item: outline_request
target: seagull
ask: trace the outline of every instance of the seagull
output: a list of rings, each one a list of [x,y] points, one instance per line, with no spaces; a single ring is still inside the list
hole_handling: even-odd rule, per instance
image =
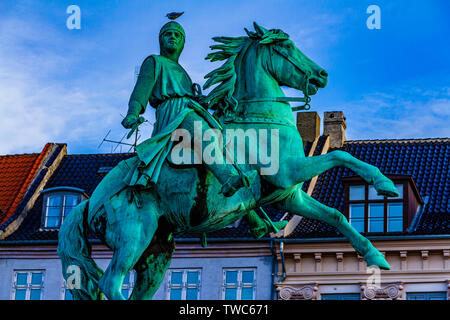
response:
[[[171,20],[174,20],[182,15],[185,12],[173,12],[169,13],[165,16],[167,17]]]

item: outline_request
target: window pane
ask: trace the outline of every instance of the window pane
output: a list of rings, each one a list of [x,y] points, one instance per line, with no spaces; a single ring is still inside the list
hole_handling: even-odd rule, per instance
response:
[[[31,292],[30,296],[30,300],[40,300],[41,296],[41,289],[32,289]]]
[[[171,283],[173,284],[177,284],[181,285],[182,283],[182,274],[184,273],[180,272],[172,272],[171,275]]]
[[[349,200],[364,200],[365,198],[365,187],[363,186],[350,186],[349,189],[350,190],[349,195]]]
[[[34,285],[41,285],[42,283],[42,273],[32,273],[32,277],[31,284]]]
[[[47,210],[47,216],[50,217],[59,217],[61,212],[60,207],[48,207]]]
[[[225,291],[225,300],[236,300],[237,298],[237,289],[235,288],[226,288]]]
[[[69,289],[66,289],[65,292],[64,296],[64,300],[73,300],[73,297]]]
[[[65,198],[65,206],[68,207],[73,207],[77,205],[80,197],[77,195],[66,195]]]
[[[358,293],[343,293],[341,294],[321,294],[321,299],[324,300],[360,300],[360,294]]]
[[[187,283],[190,284],[197,284],[198,282],[199,272],[188,272],[187,277]]]
[[[27,273],[17,273],[17,279],[16,281],[17,285],[27,285]]]
[[[129,295],[129,289],[122,289],[122,294],[125,299],[128,299]]]
[[[15,296],[15,300],[25,300],[26,296],[26,289],[16,289]]]
[[[369,199],[372,200],[381,200],[385,198],[382,196],[377,195],[377,191],[375,189],[371,184],[369,187]]]
[[[198,289],[196,288],[188,288],[186,292],[186,300],[196,300],[198,299],[197,295],[198,297]]]
[[[241,300],[253,300],[253,288],[248,288],[244,287],[246,288],[242,288],[241,296]]]
[[[369,232],[383,232],[384,230],[384,204],[369,204]]]
[[[389,203],[388,206],[388,231],[391,232],[396,232],[403,231],[403,204],[401,203]]]
[[[174,289],[173,287],[170,291],[170,300],[181,300],[182,289]]]
[[[61,199],[62,199],[61,195],[51,195],[53,196],[48,196],[48,199],[47,206],[60,206],[61,204]]]
[[[127,285],[130,284],[130,271],[125,277],[123,283],[123,285]]]
[[[59,225],[59,217],[48,217],[46,223],[46,227],[52,228],[53,227],[58,227]]]
[[[226,271],[226,283],[229,284],[233,284],[237,283],[237,271]]]
[[[243,271],[242,274],[242,282],[245,283],[253,283],[254,279],[254,272],[252,271]]]
[[[350,210],[350,224],[359,232],[364,232],[364,204],[351,204],[349,208]]]

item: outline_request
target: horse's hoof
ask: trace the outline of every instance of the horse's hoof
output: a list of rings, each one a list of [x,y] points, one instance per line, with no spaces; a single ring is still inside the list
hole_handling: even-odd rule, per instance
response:
[[[373,248],[372,248],[364,256],[364,260],[366,261],[367,266],[377,266],[381,269],[386,270],[390,270],[391,268],[387,261],[386,260],[383,254],[378,251],[377,249]]]
[[[276,221],[278,222],[273,222],[274,226],[278,229],[278,231],[282,230],[288,223],[288,221]],[[272,230],[272,232],[277,232],[276,230]],[[272,227],[271,229],[273,229]]]
[[[389,179],[385,178],[385,179],[378,180],[380,181],[374,183],[374,187],[376,190],[378,195],[382,196],[393,197],[398,197],[399,193],[393,182]]]
[[[226,197],[230,197],[234,195],[239,189],[243,187],[250,188],[252,184],[257,176],[258,175],[257,170],[251,170],[251,171],[245,174],[231,176],[227,181],[222,187],[220,193],[224,195]]]

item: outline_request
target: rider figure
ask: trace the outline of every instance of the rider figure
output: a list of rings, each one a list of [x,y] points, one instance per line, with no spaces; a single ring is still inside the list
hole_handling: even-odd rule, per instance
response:
[[[140,69],[139,75],[129,101],[128,112],[121,124],[126,128],[131,128],[143,122],[138,116],[145,112],[147,104],[150,103],[156,110],[156,120],[151,138],[136,146],[136,151],[141,163],[128,174],[126,179],[128,184],[139,188],[148,187],[157,183],[161,167],[173,146],[171,138],[172,132],[178,128],[186,129],[195,140],[194,127],[194,122],[201,122],[202,133],[209,128],[223,129],[217,121],[201,104],[203,96],[196,94],[191,80],[187,73],[177,62],[184,47],[185,39],[185,32],[181,25],[174,21],[170,21],[161,28],[159,35],[160,55],[151,55],[145,59]],[[226,162],[225,157],[221,164],[202,162],[216,177],[222,184],[221,192],[228,197],[232,196],[238,189],[244,186],[249,187],[257,174],[256,169],[244,174],[238,166]],[[286,221],[270,222],[266,219],[262,219],[252,209],[244,218],[250,226],[250,231],[255,238],[259,238],[268,232],[277,231],[285,226]]]
[[[204,131],[211,128],[220,130],[221,126],[215,119],[200,103],[202,96],[196,96],[193,89],[193,83],[185,70],[177,63],[185,42],[185,32],[181,25],[174,21],[170,21],[161,28],[159,35],[160,55],[151,55],[144,60],[136,83],[130,98],[126,117],[122,120],[122,125],[126,128],[131,128],[139,124],[139,115],[145,112],[148,101],[156,110],[156,121],[151,138],[138,145],[135,149],[141,162],[128,179],[128,184],[132,186],[147,187],[157,182],[162,165],[167,157],[174,143],[171,139],[172,132],[179,127],[189,131],[194,140],[197,135],[194,134],[194,122],[201,124],[202,136],[196,139],[201,139]],[[202,162],[216,177],[222,184],[221,192],[227,197],[231,196],[241,187],[249,187],[257,174],[256,169],[244,174],[236,165],[227,163],[224,159],[221,164]],[[200,159],[203,154],[203,149],[199,155]]]

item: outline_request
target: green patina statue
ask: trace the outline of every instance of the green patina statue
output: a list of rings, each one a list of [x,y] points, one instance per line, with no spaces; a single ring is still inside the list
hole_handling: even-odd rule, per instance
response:
[[[254,32],[246,29],[247,37],[213,37],[219,44],[211,46],[214,51],[206,57],[212,61],[224,61],[223,65],[206,75],[205,89],[216,85],[206,97],[202,95],[198,85],[193,84],[186,71],[177,63],[185,41],[184,29],[173,21],[163,26],[160,33],[160,55],[151,55],[143,62],[138,79],[130,99],[127,115],[122,122],[122,126],[134,130],[143,120],[142,116],[148,103],[156,109],[156,121],[152,137],[136,147],[137,156],[121,162],[104,177],[89,199],[79,204],[65,219],[59,233],[58,253],[61,259],[64,278],[68,280],[74,267],[80,271],[80,287],[70,288],[75,299],[102,299],[104,293],[108,299],[124,299],[121,290],[124,278],[132,268],[138,276],[130,299],[151,299],[161,284],[175,248],[174,236],[186,233],[202,234],[202,244],[206,244],[205,233],[223,228],[242,218],[246,220],[255,239],[284,227],[286,222],[273,222],[266,217],[260,218],[255,209],[269,204],[281,210],[313,219],[318,219],[336,227],[350,242],[367,263],[385,269],[391,269],[383,255],[364,237],[353,228],[339,211],[321,204],[302,191],[302,183],[336,166],[345,166],[373,185],[380,195],[398,196],[395,185],[375,167],[361,161],[342,151],[334,151],[324,155],[305,158],[301,139],[288,101],[300,101],[285,96],[280,86],[286,86],[303,91],[306,101],[327,83],[327,72],[305,56],[281,29],[267,30],[254,22]],[[87,232],[95,232],[114,253],[108,268],[104,272],[95,263],[90,254],[91,249],[87,239]],[[213,116],[208,112],[208,108],[216,111]]]

